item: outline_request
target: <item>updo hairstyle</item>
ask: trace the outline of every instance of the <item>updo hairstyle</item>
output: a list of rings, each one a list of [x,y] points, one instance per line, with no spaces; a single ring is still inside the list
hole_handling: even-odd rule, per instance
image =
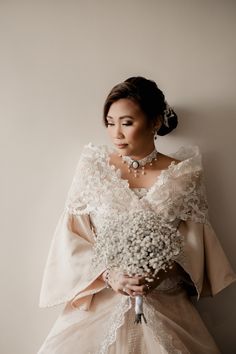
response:
[[[171,115],[167,105],[163,92],[161,91],[153,80],[149,80],[145,78],[140,76],[131,77],[113,87],[108,95],[104,104],[103,113],[103,121],[106,127],[108,126],[107,115],[111,105],[118,100],[125,98],[130,99],[137,103],[147,118],[149,125],[156,123],[156,119],[159,115],[162,124],[157,134],[163,136],[171,132],[176,127],[178,123],[178,119],[176,114],[171,107]]]

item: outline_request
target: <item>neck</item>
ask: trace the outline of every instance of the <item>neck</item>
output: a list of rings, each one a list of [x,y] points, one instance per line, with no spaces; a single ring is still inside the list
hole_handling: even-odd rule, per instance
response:
[[[143,151],[134,155],[129,155],[129,157],[130,157],[134,160],[140,160],[144,158],[150,154],[152,153],[155,148],[155,146],[153,143],[151,146],[147,147],[148,148],[141,150]]]

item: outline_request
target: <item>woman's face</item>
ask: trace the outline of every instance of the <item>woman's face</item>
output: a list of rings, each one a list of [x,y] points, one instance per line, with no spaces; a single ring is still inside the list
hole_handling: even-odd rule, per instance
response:
[[[110,137],[117,150],[123,155],[136,156],[144,156],[151,152],[154,148],[153,135],[153,126],[148,126],[147,119],[145,115],[137,103],[130,99],[124,98],[118,100],[111,105],[106,118],[108,123],[107,129]]]

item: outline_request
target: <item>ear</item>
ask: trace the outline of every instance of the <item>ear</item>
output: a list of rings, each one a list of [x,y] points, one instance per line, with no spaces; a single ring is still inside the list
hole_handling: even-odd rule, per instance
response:
[[[153,129],[155,130],[159,130],[162,124],[162,121],[161,116],[159,116],[155,119],[157,120],[153,123]]]

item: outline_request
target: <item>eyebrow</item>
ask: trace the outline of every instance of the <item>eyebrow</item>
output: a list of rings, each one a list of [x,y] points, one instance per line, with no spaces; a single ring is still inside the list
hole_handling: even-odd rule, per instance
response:
[[[119,119],[129,118],[134,119],[132,116],[124,115],[126,116],[120,116]],[[113,119],[113,117],[109,116],[106,117],[109,118]]]

